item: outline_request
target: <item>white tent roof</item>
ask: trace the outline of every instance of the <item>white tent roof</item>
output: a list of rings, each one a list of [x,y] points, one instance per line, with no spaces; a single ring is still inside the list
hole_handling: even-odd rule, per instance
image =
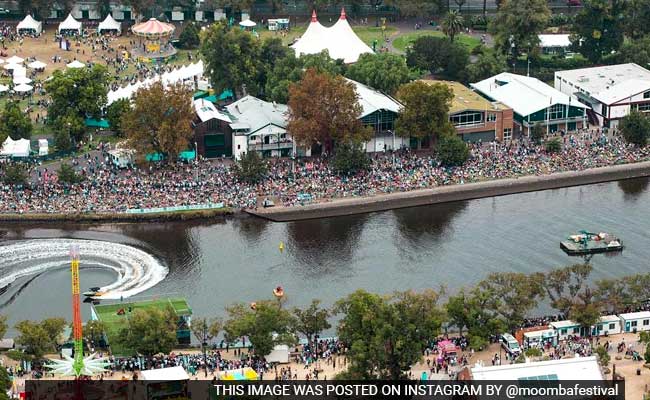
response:
[[[111,14],[108,14],[106,18],[98,25],[98,32],[114,30],[121,32],[121,23],[120,23],[113,18]]]
[[[0,92],[5,92],[9,90],[9,87],[5,85],[0,84]]]
[[[204,122],[212,119],[216,119],[224,121],[228,123],[232,123],[233,122],[229,116],[225,114],[218,111],[212,102],[208,101],[204,99],[198,99],[194,101],[194,105],[195,111],[201,122]]]
[[[28,64],[28,67],[32,69],[41,69],[46,67],[48,65],[45,63],[37,60]]]
[[[64,30],[75,30],[79,32],[80,34],[82,27],[82,23],[78,21],[70,14],[69,14],[64,21],[63,21],[59,24],[58,31],[59,33]]]
[[[489,380],[508,380],[515,381],[529,378],[542,379],[539,377],[549,377],[549,380],[571,381],[586,380],[601,381],[603,378],[595,356],[590,357],[578,357],[565,359],[546,361],[521,363],[496,366],[484,366],[478,365],[472,368],[471,371],[473,378],[478,381]]]
[[[3,68],[6,70],[12,70],[17,68],[21,68],[22,66],[18,64],[14,64],[9,63],[5,64]]]
[[[571,42],[569,38],[569,34],[539,34],[538,37],[540,41],[540,47],[544,48],[557,47],[565,48],[571,46]]]
[[[38,21],[35,20],[31,15],[27,15],[16,27],[17,31],[24,30],[33,30],[39,33],[42,31],[42,22]]]
[[[344,10],[342,10],[341,17],[334,26],[327,28],[320,24],[317,19],[315,12],[312,15],[311,22],[306,31],[298,41],[292,45],[295,51],[297,57],[303,54],[315,54],[327,50],[332,58],[337,59],[343,59],[345,63],[352,63],[356,62],[361,54],[368,53],[373,53],[372,49],[365,44],[353,31],[348,22]]]
[[[11,57],[5,60],[9,64],[20,64],[25,60],[22,58],[15,55]]]
[[[584,108],[588,108],[576,99],[569,96],[538,80],[538,79],[505,72],[476,83],[472,83],[471,87],[477,90],[493,100],[501,102],[514,110],[515,112],[523,117],[541,110],[556,104],[570,105],[575,107]]]
[[[379,110],[385,110],[397,113],[399,113],[401,106],[401,104],[391,97],[353,80],[347,79],[348,81],[353,83],[358,96],[358,100],[363,109],[361,117],[369,115]]]
[[[24,76],[17,76],[19,77],[14,77],[13,82],[13,83],[17,85],[24,84],[28,84],[32,82],[32,80]]]
[[[21,66],[17,66],[17,67],[13,69],[12,74],[13,78],[24,77],[27,75],[27,69]]]
[[[81,68],[85,67],[85,64],[77,60],[75,60],[72,62],[67,64],[66,66],[69,68]]]
[[[9,137],[7,137],[2,146],[2,148],[0,151],[0,155],[8,156],[21,157],[25,157],[29,156],[30,148],[30,141],[26,139],[13,140]]]
[[[14,91],[19,92],[28,92],[32,90],[34,88],[30,85],[24,84],[20,84],[14,87]]]
[[[149,381],[174,381],[189,380],[189,376],[185,370],[180,366],[175,366],[177,367],[164,368],[141,371],[142,380]]]
[[[249,19],[242,21],[238,24],[241,26],[246,27],[253,27],[257,25],[255,22]]]

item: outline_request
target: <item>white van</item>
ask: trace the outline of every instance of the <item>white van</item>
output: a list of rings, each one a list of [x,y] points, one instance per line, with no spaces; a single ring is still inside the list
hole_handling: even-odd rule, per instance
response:
[[[506,334],[501,335],[500,341],[501,345],[504,349],[507,352],[511,355],[516,356],[520,355],[522,351],[520,346],[517,340],[511,335],[506,333]]]

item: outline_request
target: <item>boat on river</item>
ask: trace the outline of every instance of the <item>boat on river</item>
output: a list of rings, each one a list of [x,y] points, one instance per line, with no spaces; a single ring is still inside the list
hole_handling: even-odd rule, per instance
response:
[[[613,252],[622,251],[624,247],[622,241],[617,237],[611,234],[602,232],[598,233],[593,233],[582,230],[576,234],[570,235],[566,240],[561,242],[560,245],[561,249],[570,255],[584,255],[607,252]]]

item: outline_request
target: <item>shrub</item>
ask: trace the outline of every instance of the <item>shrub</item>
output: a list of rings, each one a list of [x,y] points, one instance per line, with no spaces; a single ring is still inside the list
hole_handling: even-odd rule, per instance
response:
[[[61,163],[60,167],[57,174],[59,182],[66,184],[75,184],[83,181],[84,177],[81,175],[76,173],[73,167],[66,163]]]
[[[256,151],[250,151],[243,154],[240,159],[233,166],[235,174],[240,181],[251,183],[257,183],[264,179],[267,172],[266,162],[262,158]]]
[[[438,142],[437,149],[438,158],[443,165],[448,166],[459,166],[463,164],[467,161],[469,154],[469,150],[465,142],[456,134],[449,134],[441,137]]]
[[[558,138],[554,138],[546,143],[545,148],[548,153],[556,153],[562,150],[562,145],[559,139]]]
[[[537,348],[529,348],[524,353],[526,357],[539,357],[543,354],[541,350]]]
[[[359,171],[366,170],[370,167],[371,161],[366,152],[358,146],[347,144],[343,145],[339,145],[335,150],[332,162],[334,170],[339,174],[346,175],[353,174]]]
[[[19,164],[7,164],[4,169],[4,175],[3,180],[5,184],[14,185],[25,185],[27,180],[27,174],[24,167]]]

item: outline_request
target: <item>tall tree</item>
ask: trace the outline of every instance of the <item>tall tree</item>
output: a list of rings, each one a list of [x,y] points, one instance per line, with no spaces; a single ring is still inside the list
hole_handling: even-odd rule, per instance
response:
[[[328,74],[320,73],[313,69],[308,69],[300,83],[292,84],[289,89],[289,121],[286,129],[299,144],[309,146],[315,143],[323,144],[327,150],[331,152],[334,140],[341,143],[361,143],[368,140],[371,136],[371,131],[362,125],[359,118],[362,113],[362,108],[358,101],[358,97],[354,84],[339,76],[334,77]]]
[[[495,302],[496,293],[489,287],[481,288],[477,286],[468,291],[462,289],[456,296],[450,296],[446,305],[446,310],[450,322],[461,330],[467,329],[470,342],[470,347],[478,350],[488,344],[490,336],[503,332],[506,328],[506,323],[500,315],[491,307]]]
[[[187,87],[180,83],[165,88],[161,82],[156,82],[146,87],[140,88],[136,93],[133,103],[133,107],[124,114],[121,125],[128,139],[129,145],[136,150],[143,156],[152,152],[166,154],[171,161],[175,161],[179,153],[188,148],[193,134],[191,127],[191,122],[194,112],[191,100],[191,94]]]
[[[624,21],[623,26],[626,36],[632,39],[638,39],[649,34],[650,34],[650,27],[648,23],[650,20],[650,0],[631,0],[626,3],[624,14]]]
[[[592,265],[586,264],[576,264],[561,268],[555,269],[546,274],[543,285],[547,295],[551,301],[551,306],[556,309],[561,313],[579,323],[585,327],[589,327],[594,324],[598,320],[602,306],[598,301],[596,290],[589,285],[587,280],[592,270]]]
[[[228,319],[224,325],[224,329],[227,341],[233,343],[243,337],[248,337],[256,355],[264,357],[271,353],[274,347],[281,344],[292,345],[296,343],[296,339],[291,329],[295,324],[293,317],[289,311],[281,308],[278,302],[266,300],[254,303],[250,306],[240,303],[231,305],[226,308]]]
[[[347,68],[346,76],[351,79],[367,85],[385,93],[393,95],[401,85],[410,81],[413,74],[410,71],[403,56],[390,53],[380,53],[378,54],[363,54],[356,63]]]
[[[451,90],[444,84],[430,84],[420,81],[404,84],[399,90],[397,96],[403,106],[396,123],[396,132],[399,136],[420,138],[431,137],[435,138],[441,135],[453,132],[453,128],[450,123],[448,113],[453,94]]]
[[[467,82],[478,82],[487,78],[498,74],[507,70],[507,66],[505,57],[498,53],[493,51],[486,51],[479,55],[476,62],[469,64],[466,69],[466,75],[464,80]]]
[[[257,94],[260,88],[258,80],[260,49],[259,41],[249,32],[229,27],[225,20],[212,24],[209,28],[202,32],[201,43],[201,52],[206,63],[206,68],[213,88],[219,93],[225,90],[233,90],[236,94],[249,93]]]
[[[539,43],[538,35],[547,27],[551,14],[546,0],[506,0],[501,4],[496,17],[491,27],[494,35],[495,45],[498,50],[503,54],[515,58],[524,53],[529,54],[538,47]]]
[[[579,52],[593,63],[598,63],[604,55],[609,54],[613,51],[618,50],[622,44],[624,39],[622,15],[624,4],[621,0],[584,0],[583,7],[576,16],[574,20],[573,29],[574,34],[571,36],[572,46],[575,51]]]
[[[623,43],[616,54],[612,57],[614,62],[619,63],[635,63],[641,66],[646,66],[650,64],[650,35],[642,38],[634,40],[628,40]]]
[[[130,107],[130,99],[119,99],[110,104],[107,108],[106,113],[106,117],[112,130],[119,136],[123,136],[124,132],[122,128],[122,119],[125,114],[129,111]]]
[[[38,359],[48,352],[55,351],[56,347],[66,325],[64,318],[49,318],[39,322],[27,320],[18,322],[15,327],[19,334],[16,338],[16,343],[25,347],[25,352],[36,359]]]
[[[464,24],[464,19],[462,15],[458,11],[454,10],[450,10],[445,16],[441,24],[444,34],[449,37],[451,41],[454,41],[456,35],[462,32]]]
[[[190,22],[185,26],[183,30],[179,36],[179,47],[183,49],[195,49],[199,46],[200,42],[200,38],[199,36],[200,32],[198,24],[195,22]]]
[[[168,354],[177,343],[177,338],[176,334],[178,319],[170,306],[163,310],[157,309],[153,309],[147,310],[137,309],[129,315],[129,324],[118,333],[117,342],[124,348],[129,350],[149,357],[158,354]]]
[[[423,70],[429,70],[431,74],[438,75],[451,79],[458,79],[463,75],[469,59],[469,54],[465,46],[457,42],[452,42],[443,38],[426,35],[416,39],[411,47],[407,51],[407,65],[412,68],[417,68]]]
[[[645,114],[638,112],[631,112],[630,114],[622,118],[619,124],[619,128],[623,136],[627,142],[639,146],[644,146],[648,143],[648,139],[650,136],[650,120]]]
[[[15,101],[7,101],[4,106],[4,108],[0,113],[0,142],[4,142],[7,136],[11,137],[14,141],[22,138],[27,139],[31,138],[32,128],[32,122],[28,114],[23,112],[20,108],[20,104]]]
[[[295,330],[304,335],[307,339],[309,344],[313,343],[315,336],[319,335],[322,331],[330,328],[331,326],[328,320],[330,314],[329,310],[320,307],[321,300],[313,299],[309,307],[302,309],[298,308],[294,308],[293,313],[294,314],[296,323]]]
[[[207,358],[206,349],[210,342],[218,335],[222,328],[223,325],[220,319],[213,319],[209,320],[205,318],[193,318],[191,326],[191,330],[195,337],[201,344],[205,367],[204,368],[206,378],[208,373],[207,366]]]

